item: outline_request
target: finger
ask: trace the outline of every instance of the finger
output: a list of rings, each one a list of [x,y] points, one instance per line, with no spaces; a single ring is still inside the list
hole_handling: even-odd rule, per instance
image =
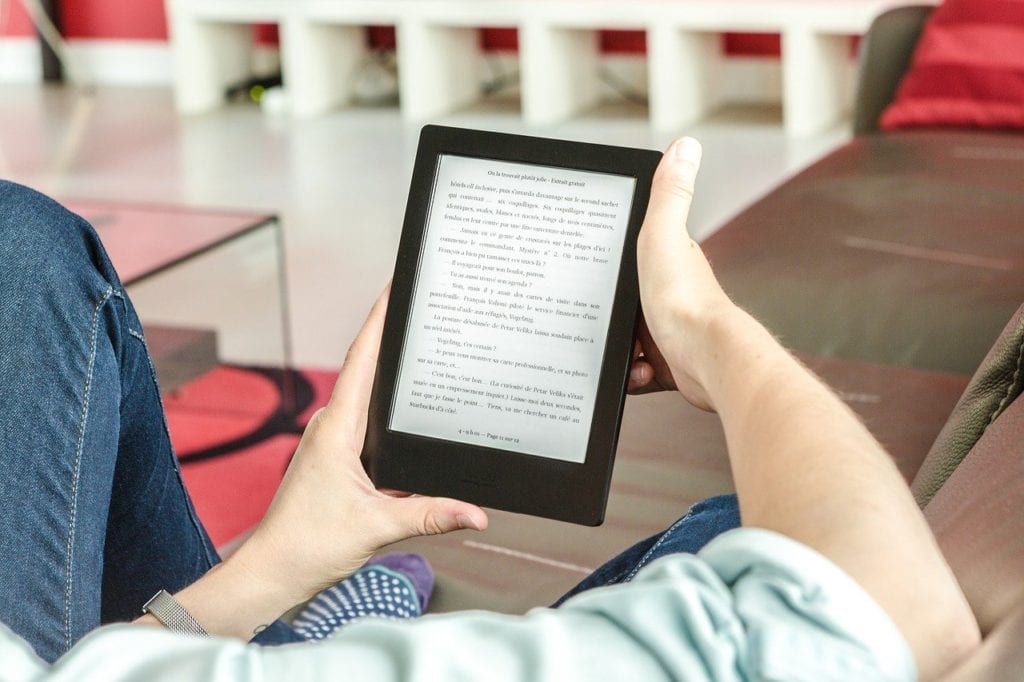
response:
[[[380,345],[384,320],[390,289],[390,281],[376,300],[363,326],[350,347],[326,409],[335,418],[340,420],[344,426],[353,431],[358,430],[360,424],[365,422]]]
[[[388,499],[392,516],[397,522],[394,531],[395,535],[386,541],[393,542],[410,537],[441,534],[462,529],[485,530],[488,525],[488,518],[484,510],[475,505],[448,498],[421,496]]]
[[[638,332],[638,336],[645,349],[644,360],[650,365],[652,372],[652,379],[649,385],[649,390],[677,390],[676,382],[666,360],[652,337],[645,318],[642,318]]]
[[[668,376],[669,381],[665,381],[658,373],[654,366],[644,360],[638,362],[642,376],[634,380],[633,374],[638,370],[636,364],[631,371],[630,381],[628,386],[627,393],[634,395],[643,395],[656,392],[675,390],[674,384]]]
[[[692,200],[697,173],[700,165],[702,150],[700,143],[693,138],[686,137],[677,140],[668,148],[656,170],[647,211],[641,232],[645,239],[650,242],[654,252],[669,255],[676,254],[690,243],[685,227]]]
[[[631,393],[640,391],[646,387],[654,377],[654,372],[652,367],[646,361],[642,360],[635,360],[632,365],[630,371],[627,389]]]

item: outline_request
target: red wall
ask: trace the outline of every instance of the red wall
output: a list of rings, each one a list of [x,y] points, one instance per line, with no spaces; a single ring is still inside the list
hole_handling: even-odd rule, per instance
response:
[[[62,17],[64,33],[68,38],[166,40],[167,31],[163,0],[62,0]],[[15,36],[29,36],[34,34],[34,29],[28,16],[19,0],[8,0],[5,4],[6,13],[0,16],[0,35]]]
[[[62,15],[65,36],[72,38],[165,40],[168,36],[163,0],[63,0]],[[727,34],[725,44],[727,53],[737,55],[779,55],[779,37],[775,35],[757,34]],[[638,31],[604,31],[601,37],[603,50],[613,53],[642,53],[645,49],[645,35]],[[18,0],[7,0],[7,16],[0,16],[0,35],[24,36],[33,35],[32,25]],[[488,29],[483,32],[482,41],[485,48],[496,49],[515,49],[517,41],[515,31],[511,29]],[[371,30],[371,43],[384,47],[394,44],[393,29],[381,27]]]
[[[780,36],[773,34],[725,34],[725,51],[731,55],[769,56],[778,56],[780,52]],[[610,30],[601,32],[601,42],[602,50],[607,53],[632,54],[645,52],[646,46],[644,31],[617,31]],[[517,46],[517,36],[514,29],[492,29],[483,29],[481,36],[481,41],[485,49],[514,50]],[[390,27],[379,26],[370,28],[370,41],[373,46],[381,48],[390,48],[395,46],[394,30]]]
[[[0,36],[27,36],[35,34],[30,18],[18,1],[9,1],[3,4],[3,9],[0,13]]]
[[[145,40],[165,40],[168,34],[163,0],[63,0],[61,4],[65,35],[70,38],[138,39]]]

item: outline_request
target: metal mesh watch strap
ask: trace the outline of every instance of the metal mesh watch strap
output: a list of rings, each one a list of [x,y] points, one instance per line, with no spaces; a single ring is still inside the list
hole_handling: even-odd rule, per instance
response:
[[[174,597],[164,590],[160,590],[144,605],[142,610],[144,614],[151,614],[162,624],[170,630],[182,633],[204,635],[208,634],[202,627],[181,605]]]

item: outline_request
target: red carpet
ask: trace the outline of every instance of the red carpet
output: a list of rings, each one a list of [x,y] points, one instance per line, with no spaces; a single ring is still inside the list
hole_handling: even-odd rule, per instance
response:
[[[183,475],[199,515],[217,547],[227,543],[256,524],[265,512],[311,414],[326,402],[337,376],[336,372],[303,370],[294,372],[295,404],[290,408],[282,404],[281,370],[252,367],[222,366],[185,385],[164,398],[171,438],[182,465]]]

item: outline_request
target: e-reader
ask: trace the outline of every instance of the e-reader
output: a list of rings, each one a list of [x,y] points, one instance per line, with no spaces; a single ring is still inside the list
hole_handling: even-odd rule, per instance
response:
[[[365,467],[377,487],[458,498],[488,507],[598,526],[604,518],[633,349],[639,303],[635,243],[646,210],[652,178],[661,154],[656,151],[427,125],[420,136],[372,394],[363,457]]]

